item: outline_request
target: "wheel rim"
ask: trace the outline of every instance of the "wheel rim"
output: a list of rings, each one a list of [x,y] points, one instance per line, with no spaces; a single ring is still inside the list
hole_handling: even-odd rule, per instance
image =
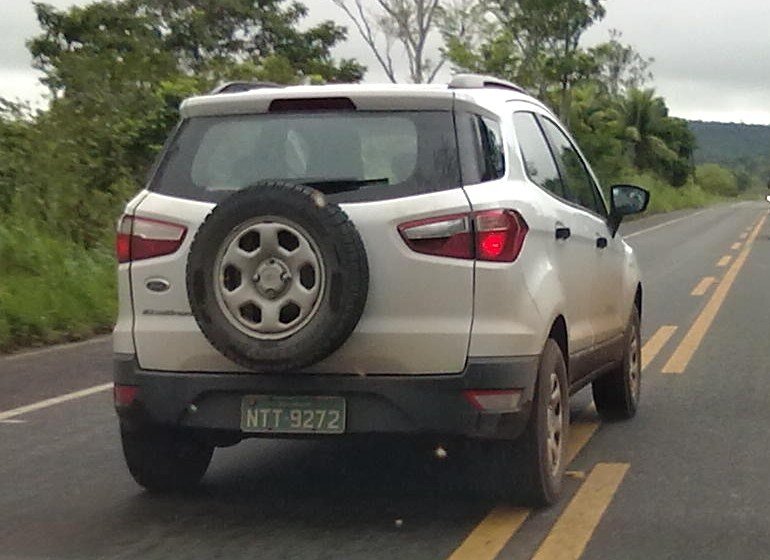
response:
[[[224,241],[214,264],[214,289],[219,307],[230,324],[245,334],[255,339],[274,340],[288,337],[302,329],[317,314],[325,287],[325,267],[320,251],[311,237],[298,225],[283,218],[268,216],[248,221],[236,228]]]
[[[639,345],[639,340],[637,328],[633,325],[631,335],[631,339],[629,343],[628,368],[629,368],[628,375],[629,392],[633,403],[636,404],[639,400],[641,381],[641,359]]]
[[[547,409],[547,417],[548,435],[547,440],[548,462],[552,477],[557,474],[561,466],[562,459],[564,423],[564,413],[563,398],[560,381],[556,372],[551,372],[549,383],[550,388],[549,399]]]

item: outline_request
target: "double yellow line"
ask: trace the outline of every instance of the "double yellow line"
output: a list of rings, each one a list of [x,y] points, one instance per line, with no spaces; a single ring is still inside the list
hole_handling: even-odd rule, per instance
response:
[[[661,371],[668,374],[680,374],[684,372],[693,356],[697,350],[725,300],[738,274],[745,263],[751,250],[752,246],[765,222],[768,214],[764,214],[758,221],[749,235],[742,249],[727,271],[706,305],[698,316],[673,354]]]
[[[536,553],[534,560],[577,559],[583,551],[628,469],[628,464],[599,463],[593,469]],[[449,558],[449,560],[490,560],[495,558],[510,539],[519,529],[531,513],[531,509],[509,506],[497,506],[483,519]],[[598,422],[581,420],[572,424],[566,451],[567,464],[571,463],[599,427]]]

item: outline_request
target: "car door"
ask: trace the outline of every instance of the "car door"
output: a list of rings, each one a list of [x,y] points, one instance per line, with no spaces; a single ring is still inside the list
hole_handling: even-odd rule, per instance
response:
[[[553,120],[545,116],[539,116],[540,120],[560,169],[567,199],[579,209],[579,214],[574,218],[581,223],[585,238],[581,240],[590,256],[585,260],[584,277],[591,279],[590,301],[591,305],[590,314],[595,338],[594,342],[597,347],[605,346],[622,333],[624,322],[621,318],[623,286],[622,278],[624,249],[620,239],[613,237],[607,218],[607,207],[587,164],[574,143],[563,129]]]
[[[561,281],[565,299],[563,313],[568,324],[570,355],[586,354],[594,345],[591,301],[597,256],[594,247],[594,223],[582,208],[567,203],[568,195],[560,170],[551,148],[534,112],[517,110],[513,119],[516,136],[526,172],[530,181],[544,190],[540,211],[548,215],[544,225],[549,229],[542,234],[550,240],[550,259]]]

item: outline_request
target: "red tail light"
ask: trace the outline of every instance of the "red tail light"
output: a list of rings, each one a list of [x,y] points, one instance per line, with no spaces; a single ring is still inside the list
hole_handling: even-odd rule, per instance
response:
[[[469,259],[473,258],[473,245],[470,215],[461,214],[426,219],[405,223],[398,227],[400,234],[410,248],[415,251],[420,253],[441,256]]]
[[[513,210],[493,210],[476,213],[475,217],[477,258],[487,261],[512,262],[519,256],[527,233],[528,227],[521,216]]]
[[[113,389],[114,405],[120,407],[126,407],[131,405],[135,401],[138,391],[138,387],[136,386],[115,384]]]
[[[425,254],[457,258],[499,262],[514,262],[520,253],[528,230],[527,222],[514,210],[490,210],[465,214],[451,215],[405,223],[398,227],[401,236],[412,250]]]
[[[181,246],[187,231],[186,227],[175,224],[152,219],[135,217],[126,215],[121,220],[118,227],[116,242],[116,251],[118,262],[122,263],[166,255],[174,253]]]

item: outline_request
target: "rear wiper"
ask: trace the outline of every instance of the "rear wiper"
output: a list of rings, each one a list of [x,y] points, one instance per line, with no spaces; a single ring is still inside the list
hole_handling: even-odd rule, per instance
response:
[[[315,188],[326,194],[349,191],[354,191],[364,187],[389,184],[389,178],[363,179],[349,179],[341,178],[339,179],[308,179],[297,181],[300,184]]]

